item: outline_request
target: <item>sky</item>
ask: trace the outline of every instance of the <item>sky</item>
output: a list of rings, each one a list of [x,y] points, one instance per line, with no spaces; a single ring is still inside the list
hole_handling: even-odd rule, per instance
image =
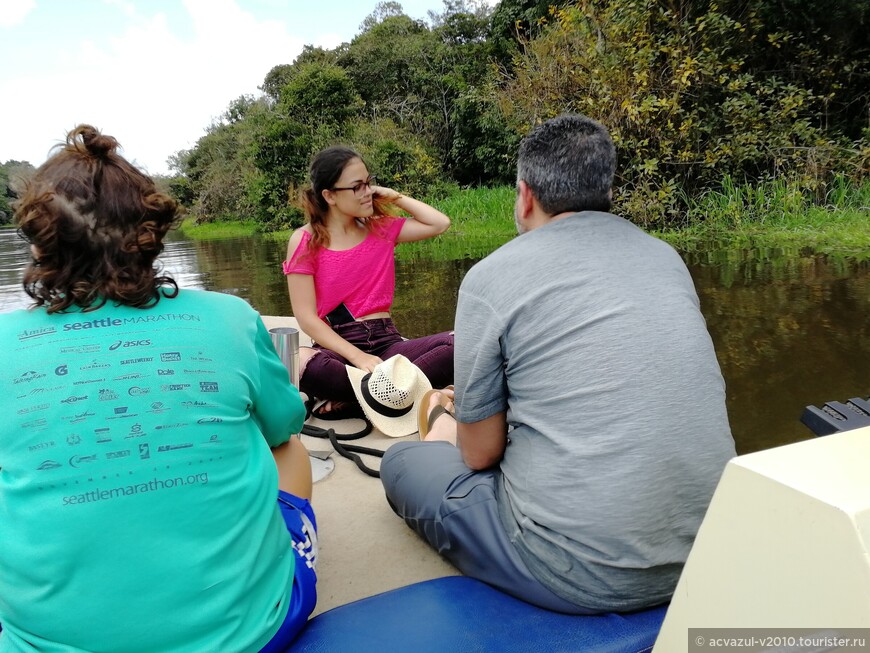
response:
[[[14,159],[39,166],[70,129],[81,123],[91,124],[120,141],[124,155],[151,174],[170,174],[167,159],[177,151],[191,148],[234,99],[244,94],[260,95],[258,88],[273,66],[291,63],[306,44],[332,48],[358,35],[360,23],[374,10],[378,0],[0,0],[0,164]],[[443,0],[399,0],[407,16],[427,20],[429,10],[443,11]]]

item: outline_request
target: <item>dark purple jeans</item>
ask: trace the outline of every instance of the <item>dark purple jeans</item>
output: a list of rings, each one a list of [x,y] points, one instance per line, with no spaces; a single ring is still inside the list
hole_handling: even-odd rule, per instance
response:
[[[434,388],[442,388],[453,383],[454,369],[453,357],[454,347],[454,337],[452,332],[444,332],[429,336],[408,340],[404,340],[389,317],[352,322],[334,327],[335,332],[349,342],[365,352],[385,360],[400,353],[417,365],[427,377]],[[345,367],[349,362],[338,354],[315,344],[314,348],[320,350],[308,362],[300,380],[300,389],[310,397],[347,402],[356,402],[356,398],[350,383]]]

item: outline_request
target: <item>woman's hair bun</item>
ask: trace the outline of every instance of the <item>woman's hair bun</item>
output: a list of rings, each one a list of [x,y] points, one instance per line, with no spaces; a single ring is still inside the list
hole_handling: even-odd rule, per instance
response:
[[[115,151],[119,146],[118,142],[114,137],[102,135],[94,126],[83,124],[78,126],[70,132],[67,137],[68,144],[80,150],[83,150],[89,154],[98,158],[103,158]]]

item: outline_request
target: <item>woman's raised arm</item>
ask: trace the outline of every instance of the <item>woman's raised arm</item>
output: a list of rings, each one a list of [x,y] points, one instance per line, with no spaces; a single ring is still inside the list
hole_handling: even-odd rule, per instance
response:
[[[386,200],[411,215],[412,219],[408,219],[403,226],[398,238],[398,242],[409,242],[427,239],[444,233],[450,227],[450,221],[449,217],[426,203],[401,194],[394,190],[384,187],[377,186],[372,188],[375,195]]]

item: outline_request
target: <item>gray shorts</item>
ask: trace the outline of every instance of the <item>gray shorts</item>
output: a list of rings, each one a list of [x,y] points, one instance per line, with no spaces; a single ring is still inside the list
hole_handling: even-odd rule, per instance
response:
[[[474,472],[465,465],[457,448],[447,442],[400,442],[390,447],[384,457],[380,469],[387,498],[394,511],[439,553],[466,575],[478,579],[522,600],[546,609],[572,614],[595,614],[596,611],[573,605],[550,591],[531,574],[508,538],[499,518],[496,497],[496,470]]]

